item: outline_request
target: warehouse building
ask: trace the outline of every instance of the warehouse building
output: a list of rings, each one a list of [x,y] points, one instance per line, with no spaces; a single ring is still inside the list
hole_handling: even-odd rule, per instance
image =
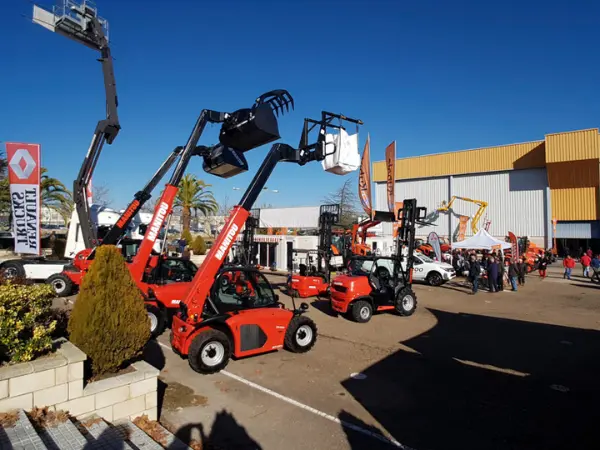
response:
[[[472,202],[456,199],[449,211],[436,211],[454,196],[488,202],[479,224],[479,228],[487,226],[493,237],[504,238],[510,230],[518,236],[527,236],[531,242],[547,248],[553,245],[554,231],[553,218],[557,221],[555,228],[559,253],[567,246],[573,251],[590,246],[600,252],[600,212],[598,203],[600,184],[600,136],[597,128],[545,135],[545,140],[398,159],[396,163],[396,201],[415,197],[420,205],[428,207],[428,219],[433,225],[420,227],[418,235],[425,236],[432,231],[455,241],[458,232],[460,216],[473,217],[480,207]],[[375,207],[379,210],[387,210],[385,161],[373,162],[373,178],[376,184]],[[391,225],[386,223],[382,231],[387,235],[391,234]],[[470,219],[467,223],[466,237],[472,235]]]

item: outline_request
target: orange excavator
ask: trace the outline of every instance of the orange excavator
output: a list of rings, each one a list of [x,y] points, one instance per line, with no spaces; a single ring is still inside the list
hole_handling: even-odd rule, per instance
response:
[[[351,241],[350,248],[352,255],[363,256],[367,256],[371,255],[372,251],[371,247],[366,242],[368,235],[368,230],[378,225],[383,222],[387,222],[391,223],[395,221],[394,213],[383,211],[374,211],[373,218],[368,218],[358,223],[353,225],[351,235]]]

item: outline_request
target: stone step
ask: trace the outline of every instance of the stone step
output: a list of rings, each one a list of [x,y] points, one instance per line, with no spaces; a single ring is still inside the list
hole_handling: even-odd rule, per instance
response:
[[[128,441],[131,442],[133,448],[141,450],[161,450],[165,449],[174,450],[191,450],[189,447],[162,426],[158,425],[158,428],[161,436],[158,443],[151,437],[129,420],[119,420],[114,423],[115,427],[120,430],[122,434],[128,436]]]
[[[18,410],[18,418],[14,426],[10,427],[0,427],[0,449],[25,450],[45,450],[47,448],[33,426],[23,410]]]
[[[18,410],[14,426],[0,426],[0,450],[6,449],[17,450],[165,450],[192,450],[163,427],[157,424],[158,434],[157,438],[160,442],[156,441],[140,428],[130,421],[123,419],[111,425],[95,415],[76,422],[70,420],[44,428],[38,432],[23,410]]]
[[[122,437],[118,430],[108,424],[101,418],[95,415],[79,421],[77,425],[79,429],[88,441],[90,449],[107,450],[135,450]]]
[[[81,450],[89,448],[87,440],[70,419],[55,426],[49,426],[40,431],[39,435],[48,449],[75,450]]]

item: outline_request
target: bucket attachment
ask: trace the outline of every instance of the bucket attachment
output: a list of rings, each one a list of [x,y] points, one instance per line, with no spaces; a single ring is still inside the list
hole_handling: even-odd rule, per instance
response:
[[[218,176],[222,178],[229,178],[243,172],[248,171],[248,164],[242,152],[236,149],[221,145],[216,145],[208,155],[204,156],[203,168],[207,173]]]
[[[223,125],[220,132],[219,141],[224,145],[242,151],[247,151],[274,141],[280,138],[277,120],[275,113],[279,114],[289,110],[289,106],[293,106],[293,100],[290,94],[283,89],[266,93],[259,97],[252,108],[236,110]]]

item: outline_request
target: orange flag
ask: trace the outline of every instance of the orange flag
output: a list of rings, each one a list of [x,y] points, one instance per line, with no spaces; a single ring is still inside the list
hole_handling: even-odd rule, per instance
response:
[[[359,175],[358,188],[360,201],[366,214],[370,217],[372,217],[372,206],[371,187],[370,164],[370,137],[368,134],[363,153]]]

